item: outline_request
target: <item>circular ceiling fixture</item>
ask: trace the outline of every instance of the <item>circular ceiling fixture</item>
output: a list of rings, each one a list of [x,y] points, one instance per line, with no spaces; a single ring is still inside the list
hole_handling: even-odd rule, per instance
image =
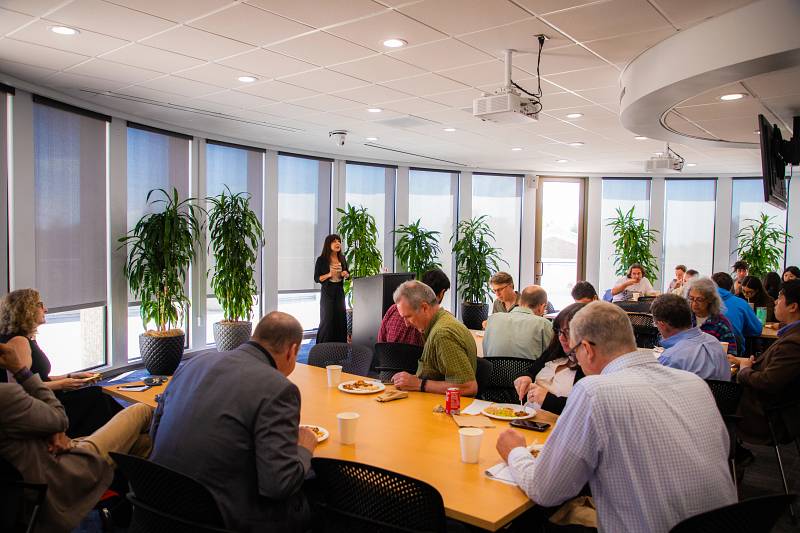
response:
[[[446,127],[448,128],[443,128],[443,131],[448,132],[455,132],[456,130],[457,129],[450,127]]]
[[[49,28],[51,32],[61,35],[70,36],[79,35],[80,31],[74,28],[69,27],[65,26],[53,26]]]
[[[245,75],[243,76],[238,76],[237,80],[244,83],[251,83],[257,81],[257,78],[252,76]]]
[[[567,114],[566,117],[568,119],[575,119],[580,118],[584,115],[581,113],[569,113],[571,114]]]
[[[381,113],[383,110],[380,108],[368,108],[367,111],[371,113]]]
[[[510,149],[513,151],[521,151],[524,149],[520,147],[514,147]]]
[[[391,38],[383,41],[383,45],[388,48],[400,48],[409,44],[405,40],[397,38]]]
[[[584,143],[582,142],[571,142],[567,145],[574,147],[579,147],[584,145]]]
[[[370,141],[377,141],[378,139],[378,137],[366,137],[365,140]]]
[[[637,136],[633,138],[638,141],[648,140],[648,137],[644,136]]]
[[[745,97],[746,96],[742,93],[733,93],[729,94],[726,94],[719,97],[720,100],[725,101],[733,101],[741,99]]]

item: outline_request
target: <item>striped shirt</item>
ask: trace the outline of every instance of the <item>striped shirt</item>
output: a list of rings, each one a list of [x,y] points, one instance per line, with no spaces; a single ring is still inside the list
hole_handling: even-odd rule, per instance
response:
[[[424,334],[425,342],[416,375],[430,380],[461,384],[476,380],[477,354],[477,347],[474,339],[468,329],[451,314],[444,309],[440,309],[433,318]]]

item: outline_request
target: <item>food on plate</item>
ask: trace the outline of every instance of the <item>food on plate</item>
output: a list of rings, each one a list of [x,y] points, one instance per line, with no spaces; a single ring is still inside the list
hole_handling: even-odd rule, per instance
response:
[[[319,427],[311,425],[303,425],[300,427],[304,427],[311,430],[315,435],[316,436],[318,441],[324,439],[326,435],[325,434]]]
[[[529,416],[528,412],[524,410],[516,410],[510,407],[504,407],[493,405],[486,408],[485,411],[488,414],[496,416],[512,418],[525,417]]]
[[[373,382],[362,380],[358,380],[351,383],[342,384],[342,388],[346,390],[353,391],[377,391],[382,389]]]

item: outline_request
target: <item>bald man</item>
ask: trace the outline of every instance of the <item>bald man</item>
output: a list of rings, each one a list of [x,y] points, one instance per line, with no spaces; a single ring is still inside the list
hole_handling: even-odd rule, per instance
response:
[[[505,356],[538,359],[549,344],[553,337],[553,327],[551,322],[543,317],[546,311],[547,301],[547,293],[542,287],[534,285],[525,288],[520,294],[518,306],[506,313],[494,313],[488,319],[483,341],[484,357],[498,357]]]

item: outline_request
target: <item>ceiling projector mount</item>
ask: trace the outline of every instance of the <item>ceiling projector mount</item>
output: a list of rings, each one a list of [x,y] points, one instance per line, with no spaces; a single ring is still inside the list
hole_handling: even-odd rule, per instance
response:
[[[473,116],[483,120],[503,124],[526,123],[538,121],[538,116],[543,108],[541,101],[542,94],[540,73],[539,71],[543,46],[547,37],[542,34],[536,36],[539,44],[537,63],[537,92],[528,91],[512,80],[512,58],[513,50],[508,49],[504,50],[505,62],[505,84],[490,94],[486,93],[473,101]]]
[[[667,142],[665,152],[658,153],[645,162],[645,172],[659,172],[674,173],[681,172],[684,166],[685,159],[670,148]]]

